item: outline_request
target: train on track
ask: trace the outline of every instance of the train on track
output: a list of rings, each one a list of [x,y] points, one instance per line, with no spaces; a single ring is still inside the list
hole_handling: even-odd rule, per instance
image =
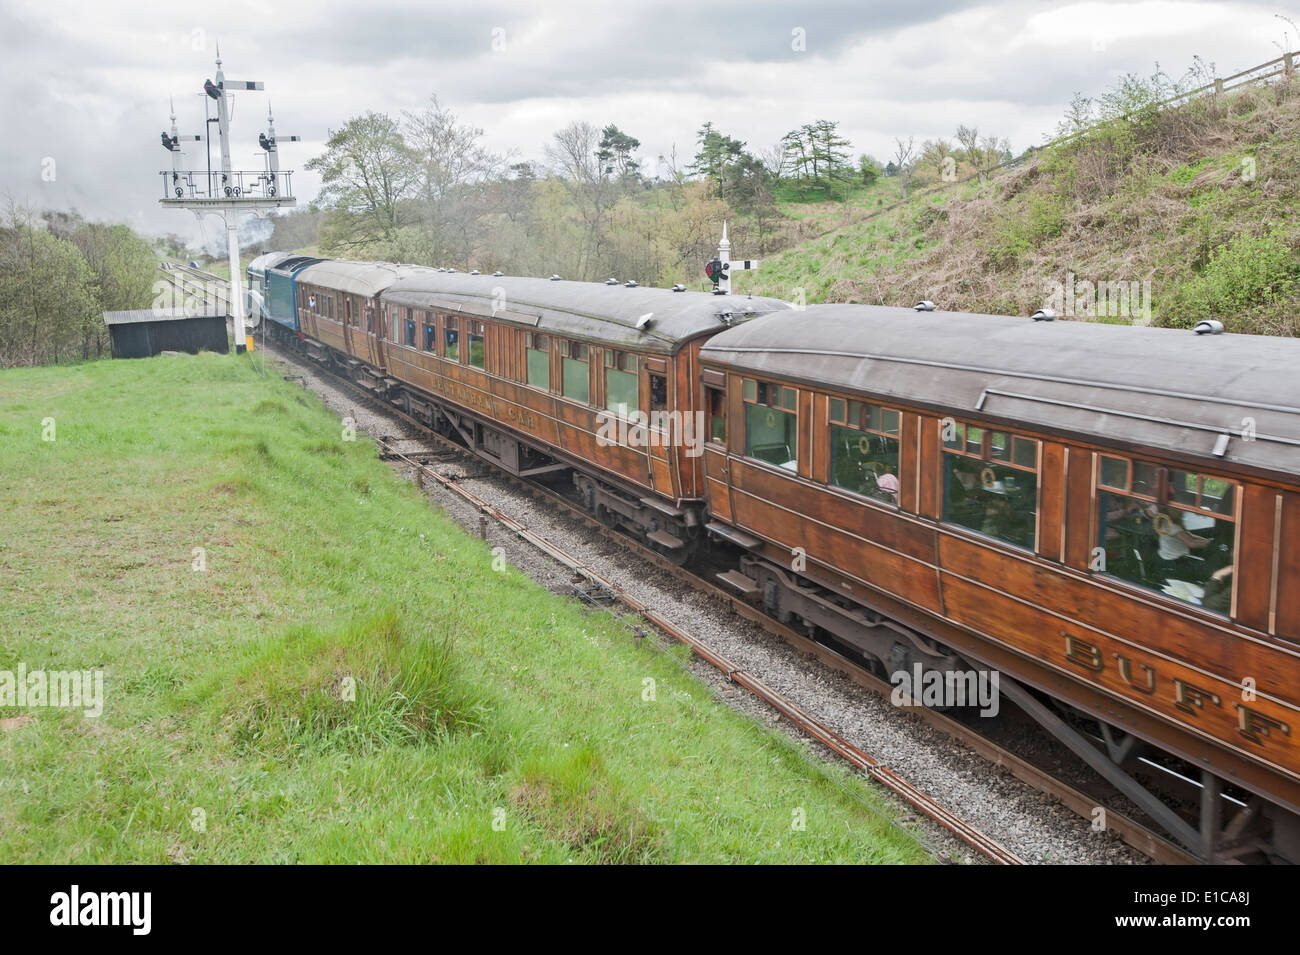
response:
[[[718,577],[775,618],[855,651],[880,673],[940,673],[954,686],[972,673],[998,671],[1001,693],[1082,758],[1175,839],[1207,861],[1300,862],[1300,340],[1151,328],[858,305],[794,306],[772,298],[533,278],[268,253],[251,263],[249,278],[271,338],[333,369],[514,475],[571,481],[588,512],[679,563],[706,551],[732,559]]]

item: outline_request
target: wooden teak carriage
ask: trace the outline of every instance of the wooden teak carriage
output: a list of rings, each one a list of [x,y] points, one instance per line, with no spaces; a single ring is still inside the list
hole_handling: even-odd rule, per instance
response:
[[[711,530],[749,549],[752,556],[724,579],[777,614],[818,625],[881,662],[882,669],[993,667],[1003,674],[1003,691],[1086,756],[1169,830],[1205,855],[1221,858],[1256,847],[1265,828],[1274,854],[1300,860],[1300,561],[1300,404],[1294,400],[1300,341],[858,306],[819,306],[764,318],[713,337],[702,351],[704,401],[725,399],[728,420],[705,451]],[[1132,781],[1149,743],[1202,769],[1202,825],[1191,827]],[[1087,740],[1028,686],[1095,720],[1106,753]]]
[[[570,469],[589,509],[610,523],[635,531],[671,558],[686,560],[699,537],[705,511],[701,451],[708,418],[697,404],[698,352],[706,337],[742,320],[787,307],[779,301],[660,289],[469,274],[383,264],[327,262],[307,268],[298,279],[303,332],[349,364],[351,376],[447,433],[455,432],[472,449],[512,472],[526,477]]]

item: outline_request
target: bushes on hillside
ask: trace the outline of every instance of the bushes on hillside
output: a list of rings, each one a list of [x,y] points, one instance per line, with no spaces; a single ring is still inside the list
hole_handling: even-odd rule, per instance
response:
[[[1261,234],[1239,233],[1213,251],[1205,268],[1176,284],[1167,303],[1161,303],[1162,324],[1178,327],[1190,327],[1203,318],[1217,318],[1234,330],[1247,330],[1247,321],[1257,310],[1274,306],[1300,291],[1300,266],[1284,232],[1278,226],[1273,226]]]

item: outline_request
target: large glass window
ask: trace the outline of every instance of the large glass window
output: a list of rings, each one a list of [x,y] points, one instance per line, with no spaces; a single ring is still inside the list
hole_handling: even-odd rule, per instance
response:
[[[899,451],[900,415],[898,411],[862,402],[830,398],[831,459],[830,468],[831,482],[835,485],[889,504],[899,504]]]
[[[797,419],[798,393],[795,388],[745,378],[743,388],[746,426],[745,439],[745,455],[792,471],[797,470]]]
[[[1099,546],[1104,554],[1104,564],[1096,568],[1105,573],[1224,614],[1230,613],[1234,565],[1236,484],[1217,478],[1105,454],[1101,459],[1098,481]]]
[[[585,403],[590,401],[589,353],[587,344],[566,341],[561,343],[562,355],[562,394],[566,397]]]
[[[1018,546],[1033,549],[1036,540],[1039,441],[967,424],[946,422],[944,434],[944,520]]]
[[[480,369],[485,369],[485,323],[471,320],[468,324],[468,361],[471,366]]]
[[[437,338],[435,326],[431,322],[427,315],[423,327],[423,347],[425,351],[433,353],[436,352]]]
[[[549,340],[545,334],[528,333],[526,340],[526,364],[527,384],[545,390],[549,390],[549,373],[550,369]]]
[[[606,408],[627,415],[638,410],[639,406],[638,394],[639,382],[637,371],[637,356],[629,353],[605,349],[605,384]]]
[[[448,361],[459,362],[459,334],[458,319],[453,316],[444,316],[444,356]]]

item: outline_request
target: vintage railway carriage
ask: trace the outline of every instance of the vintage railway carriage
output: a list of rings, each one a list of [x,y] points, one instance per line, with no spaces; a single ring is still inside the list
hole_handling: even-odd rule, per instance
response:
[[[380,313],[379,294],[402,276],[423,271],[420,267],[380,263],[325,260],[306,267],[296,274],[298,328],[306,339],[308,353],[314,358],[341,365],[360,382],[378,391],[384,388],[384,328]]]
[[[713,430],[704,455],[712,531],[751,551],[724,579],[778,615],[821,627],[878,659],[885,670],[991,668],[1002,671],[1002,690],[1108,775],[1164,827],[1205,856],[1221,859],[1262,848],[1275,859],[1300,860],[1300,490],[1300,403],[1297,399],[1300,341],[1173,330],[858,306],[819,306],[765,317],[713,337],[701,351],[702,401],[726,405],[726,425]],[[1134,781],[1152,771],[1153,746],[1200,768],[1199,820],[1189,824]]]
[[[696,404],[699,348],[709,335],[759,314],[787,308],[784,302],[653,288],[421,270],[391,284],[382,295],[385,369],[393,384],[388,396],[435,426],[458,432],[469,446],[514,473],[528,476],[575,467],[574,479],[589,510],[606,521],[641,534],[666,555],[685,560],[700,535],[703,491],[700,455],[708,419]]]

